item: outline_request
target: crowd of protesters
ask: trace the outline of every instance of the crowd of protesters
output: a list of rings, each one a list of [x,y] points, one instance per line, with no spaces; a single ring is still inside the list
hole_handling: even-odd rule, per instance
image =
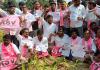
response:
[[[56,58],[59,57],[64,57],[67,59],[73,60],[74,59],[78,59],[84,62],[91,61],[92,63],[90,67],[91,70],[99,70],[100,68],[100,24],[100,6],[95,3],[97,2],[93,1],[88,1],[85,6],[81,4],[83,2],[80,0],[72,0],[71,2],[67,3],[64,1],[62,1],[58,3],[54,1],[50,2],[50,4],[48,5],[44,5],[44,6],[38,1],[33,2],[33,7],[32,9],[28,9],[27,5],[23,2],[20,2],[18,7],[17,8],[13,2],[8,2],[7,9],[7,11],[4,11],[4,10],[0,8],[0,18],[3,18],[9,16],[15,16],[19,18],[20,22],[20,28],[18,29],[15,28],[11,29],[10,28],[8,29],[0,28],[2,30],[6,33],[5,34],[3,38],[3,41],[0,46],[0,59],[1,61],[12,60],[10,61],[9,62],[9,66],[3,68],[1,64],[1,70],[9,70],[15,66],[13,63],[19,60],[22,60],[27,61],[30,57],[35,55],[35,51],[39,59],[46,57],[52,56]]]

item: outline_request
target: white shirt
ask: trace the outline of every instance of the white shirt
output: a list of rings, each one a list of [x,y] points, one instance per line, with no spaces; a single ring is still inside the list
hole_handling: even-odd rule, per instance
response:
[[[39,40],[37,36],[33,38],[35,49],[35,50],[45,52],[47,52],[48,46],[48,39],[46,37],[42,37],[44,38],[40,41]]]
[[[59,20],[60,22],[60,12],[59,11],[55,11],[55,12],[50,11],[49,13],[48,11],[48,15],[52,15],[53,17],[53,23],[57,24],[58,25]]]
[[[79,37],[78,37],[75,39],[70,38],[70,42],[71,46],[72,54],[74,57],[84,58],[85,53],[82,45],[82,39]]]
[[[67,3],[72,2],[72,0],[63,0]]]
[[[58,36],[52,37],[52,41],[54,41],[56,46],[63,47],[65,49],[60,51],[62,51],[62,54],[63,56],[69,56],[69,53],[70,53],[70,41],[69,41],[69,38],[68,35],[64,34],[64,36],[62,38],[57,35]],[[54,40],[53,40],[54,39]]]
[[[35,18],[38,18],[42,16],[43,12],[42,10],[35,10],[33,14],[34,14]]]
[[[67,16],[68,11],[67,7],[65,10],[62,10],[62,13],[64,19],[63,22],[64,20],[64,26],[65,28],[69,28],[69,24],[68,26],[69,23],[67,18],[64,18],[66,16]],[[60,15],[60,17],[61,17],[61,16]]]
[[[21,15],[22,13],[22,11],[20,9],[16,7],[15,10],[15,14]]]
[[[92,38],[92,42],[91,49],[92,51],[96,52],[96,46]],[[88,51],[87,45],[88,47],[88,43],[89,42],[85,41],[85,45],[82,46],[85,48],[85,51]]]
[[[92,10],[88,10],[87,8],[86,19],[86,21],[90,20],[91,22],[95,22],[100,19],[94,14],[93,10],[97,10],[96,11],[96,12],[99,16],[100,14],[100,8],[98,7],[97,7]]]
[[[63,47],[64,45],[64,47],[69,45],[69,39],[68,35],[64,34],[64,36],[62,38],[57,35],[58,36],[53,37],[53,38],[55,42],[56,46],[60,46]]]
[[[53,33],[57,32],[57,25],[53,23],[51,24],[49,24],[49,23],[45,21],[43,25],[43,27],[44,37],[45,37],[49,38],[50,34],[55,34]]]
[[[20,52],[16,45],[12,43],[11,43],[14,50],[16,54],[20,54]],[[0,54],[2,54],[2,47],[1,49],[2,44],[0,44]],[[6,46],[9,47],[9,46],[10,45]]]
[[[22,15],[21,13],[22,18],[26,20],[26,22],[24,26],[26,28],[30,28],[28,29],[32,30],[32,25],[30,24],[34,21],[36,21],[35,16],[28,12],[27,13],[27,14],[22,13]]]
[[[71,21],[70,26],[73,28],[78,27],[82,27],[83,23],[83,21],[79,20],[78,21],[78,17],[80,17],[85,18],[86,14],[84,13],[86,13],[85,8],[84,6],[80,4],[78,7],[76,7],[72,4],[69,8],[70,13],[71,11],[70,18]]]
[[[6,11],[5,11],[0,8],[0,14],[3,18],[4,17],[8,15]]]
[[[34,43],[32,37],[28,36],[30,37],[26,38],[20,35],[17,35],[17,38],[19,42],[20,45],[19,48],[21,52],[21,48],[25,45],[27,45],[29,49],[33,49],[33,45]]]

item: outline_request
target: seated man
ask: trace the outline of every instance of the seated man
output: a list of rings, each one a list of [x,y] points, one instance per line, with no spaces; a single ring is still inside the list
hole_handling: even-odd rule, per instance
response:
[[[33,40],[29,35],[29,29],[27,28],[23,28],[20,33],[22,34],[18,34],[16,35],[19,42],[19,50],[21,51],[21,55],[26,58],[28,59],[29,58],[29,54],[32,54],[33,46]]]
[[[86,30],[84,34],[84,38],[82,40],[82,45],[84,48],[86,54],[85,55],[85,60],[90,57],[93,62],[93,58],[95,51],[96,53],[96,47],[94,43],[94,41],[91,36],[91,32],[88,30]]]
[[[56,36],[53,36],[51,42],[53,42],[55,46],[51,47],[53,48],[52,51],[52,56],[62,56],[60,55],[67,56],[68,58],[70,51],[69,37],[65,34],[64,33],[64,32],[62,28],[60,28]],[[58,49],[57,50],[57,48],[58,48]]]
[[[71,48],[71,52],[72,56],[76,59],[80,59],[83,60],[84,58],[85,53],[83,48],[82,45],[82,41],[81,37],[78,36],[78,32],[77,29],[72,29],[71,33],[70,42]]]
[[[48,48],[48,41],[47,37],[45,37],[43,36],[43,32],[40,30],[37,31],[37,35],[38,36],[34,37],[33,42],[34,40],[34,46],[36,51],[37,51],[39,59],[40,58],[47,57],[49,55],[47,50]]]

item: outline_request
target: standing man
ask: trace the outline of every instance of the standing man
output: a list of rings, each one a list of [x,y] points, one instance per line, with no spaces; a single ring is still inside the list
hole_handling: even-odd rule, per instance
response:
[[[83,34],[83,20],[85,17],[85,11],[86,13],[85,8],[82,4],[81,6],[81,1],[79,0],[73,0],[73,4],[69,7],[70,15],[70,22],[71,20],[70,26],[71,28],[75,28],[78,29],[79,35],[79,36],[84,37],[82,36]]]

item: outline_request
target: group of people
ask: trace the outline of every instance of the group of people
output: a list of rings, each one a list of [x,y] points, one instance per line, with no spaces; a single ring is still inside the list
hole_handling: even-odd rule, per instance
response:
[[[16,29],[12,28],[14,29],[7,28],[9,29],[1,28],[0,29],[2,30],[6,33],[5,34],[3,38],[3,41],[0,46],[0,60],[3,62],[4,60],[4,64],[2,63],[0,66],[1,66],[1,70],[9,70],[13,68],[14,68],[15,64],[16,61],[21,60],[27,61],[32,56],[37,55],[39,59],[46,57],[52,56],[58,58],[56,57],[61,57],[63,56],[67,58],[72,60],[75,59],[79,59],[85,62],[89,57],[93,63],[91,64],[90,69],[93,70],[98,70],[100,67],[100,43],[100,6],[95,3],[95,1],[91,1],[91,0],[88,2],[86,7],[83,7],[85,6],[81,4],[81,0],[72,0],[72,2],[68,3],[63,2],[63,1],[58,3],[53,1],[48,5],[42,6],[42,5],[39,1],[35,1],[33,4],[33,8],[32,9],[28,9],[27,5],[23,2],[20,2],[19,4],[19,8],[15,6],[13,2],[8,2],[7,11],[4,11],[4,10],[0,8],[0,17],[2,18],[8,16],[15,16],[19,18],[20,22],[20,28]],[[36,54],[33,53],[37,52],[36,53]]]

